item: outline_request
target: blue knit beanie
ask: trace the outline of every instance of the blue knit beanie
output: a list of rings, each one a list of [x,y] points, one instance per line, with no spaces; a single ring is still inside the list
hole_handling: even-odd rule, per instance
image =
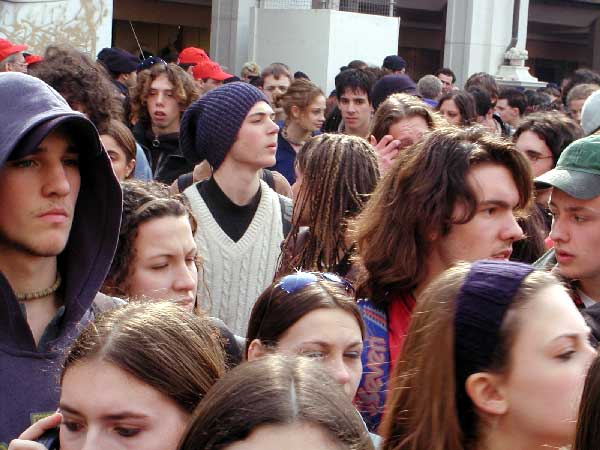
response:
[[[182,119],[180,129],[180,148],[185,158],[193,165],[206,159],[215,171],[222,163],[233,144],[244,120],[248,113],[255,104],[261,101],[269,103],[264,94],[257,88],[247,83],[236,82],[223,85],[208,92],[190,106],[185,112]]]

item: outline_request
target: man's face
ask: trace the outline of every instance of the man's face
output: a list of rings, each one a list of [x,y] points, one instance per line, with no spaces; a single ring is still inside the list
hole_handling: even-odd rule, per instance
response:
[[[558,189],[554,188],[550,198],[549,205],[553,218],[550,237],[553,241],[560,273],[565,277],[579,279],[584,283],[588,281],[594,282],[598,285],[600,281],[600,195],[590,200],[579,200]]]
[[[500,98],[497,102],[495,110],[500,116],[502,120],[512,126],[516,125],[520,117],[518,108],[512,107],[508,104],[508,100]]]
[[[152,81],[147,99],[147,108],[153,129],[159,134],[164,134],[179,132],[180,114],[180,106],[174,95],[174,86],[169,80],[166,74],[160,74],[157,78]]]
[[[12,63],[7,63],[6,66],[7,71],[27,73],[27,65],[25,61],[25,59],[22,52],[18,52],[20,53],[15,54],[15,59]]]
[[[214,89],[222,85],[223,85],[223,81],[210,78],[209,78],[204,81],[203,82],[202,87],[201,89],[203,93],[209,92],[209,91]]]
[[[263,90],[270,103],[273,104],[273,99],[279,97],[285,93],[291,84],[291,80],[286,76],[281,76],[278,78],[272,75],[267,75],[263,81]]]
[[[487,163],[482,163],[471,168],[466,177],[467,184],[476,195],[477,203],[475,215],[469,222],[462,224],[453,224],[449,234],[433,241],[433,252],[445,268],[460,260],[469,261],[492,258],[508,260],[512,252],[512,243],[522,238],[523,233],[514,216],[514,211],[519,203],[519,194],[514,180],[508,169],[497,164]],[[459,204],[454,207],[453,219],[457,220],[461,217],[465,207]]]
[[[256,170],[273,166],[276,162],[275,156],[277,149],[277,141],[279,128],[273,120],[274,114],[273,110],[266,102],[262,101],[256,104],[248,113],[239,131],[236,139],[231,149],[227,154],[225,161],[234,162],[236,165],[249,167]]]
[[[571,100],[568,105],[568,110],[569,114],[573,120],[574,120],[578,123],[580,123],[581,119],[581,112],[586,99],[579,99],[575,100]]]
[[[356,90],[346,89],[340,96],[338,102],[345,128],[346,134],[355,134],[360,135],[369,128],[373,108],[368,99],[367,93],[361,90]]]
[[[445,94],[453,90],[453,85],[452,76],[440,73],[436,76],[442,83],[442,90],[443,94]]]
[[[16,251],[39,257],[47,257],[59,255],[65,248],[70,232],[81,182],[78,164],[78,153],[61,134],[51,133],[39,145],[35,152],[21,159],[7,161],[4,167],[0,168],[0,202],[2,209],[0,216],[0,254],[8,250]]]

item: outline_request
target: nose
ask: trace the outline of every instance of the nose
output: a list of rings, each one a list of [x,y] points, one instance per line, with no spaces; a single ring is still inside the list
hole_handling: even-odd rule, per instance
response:
[[[80,448],[80,450],[90,450],[107,449],[110,448],[106,446],[107,442],[103,442],[100,431],[92,429],[88,429],[85,435],[83,444]]]
[[[274,122],[272,118],[269,118],[269,122],[270,127],[269,132],[270,134],[273,133],[277,134],[279,131],[279,127],[275,121]]]
[[[66,169],[61,160],[55,163],[45,171],[45,181],[43,187],[43,195],[48,197],[55,196],[63,197],[67,195],[71,192],[71,182],[67,174]]]
[[[165,94],[162,92],[158,92],[156,99],[157,99],[157,104],[158,104],[162,105],[164,102]]]
[[[330,364],[330,374],[337,383],[343,386],[345,386],[349,383],[350,379],[350,374],[348,369],[341,356],[339,356],[331,359]]]
[[[523,231],[521,227],[518,223],[514,215],[510,211],[507,221],[506,225],[503,231],[503,235],[501,236],[502,240],[513,242],[523,239],[524,235]]]
[[[176,268],[175,275],[173,282],[173,289],[177,292],[189,293],[190,291],[195,292],[197,285],[197,269],[195,263],[191,265],[188,265],[189,261],[184,261]]]
[[[552,223],[551,230],[549,234],[550,239],[555,242],[567,242],[569,234],[565,227],[561,218],[553,217]]]

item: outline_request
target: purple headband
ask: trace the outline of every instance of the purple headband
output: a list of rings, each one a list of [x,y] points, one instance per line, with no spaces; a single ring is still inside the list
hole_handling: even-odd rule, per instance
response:
[[[490,369],[498,346],[500,330],[504,317],[524,279],[535,269],[531,265],[513,262],[489,260],[482,260],[474,263],[461,287],[456,300],[456,309],[454,321],[454,347],[456,394],[456,405],[460,424],[466,439],[474,436],[475,415],[471,401],[466,392],[465,385],[467,379],[471,374]]]

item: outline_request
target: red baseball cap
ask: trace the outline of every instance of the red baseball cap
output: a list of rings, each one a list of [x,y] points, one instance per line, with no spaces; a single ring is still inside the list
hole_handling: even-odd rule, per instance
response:
[[[44,58],[42,56],[33,54],[26,54],[25,57],[25,61],[28,65],[43,61]]]
[[[197,64],[202,61],[208,61],[209,58],[205,51],[202,49],[194,47],[187,47],[180,52],[178,58],[178,64]]]
[[[227,79],[233,77],[233,75],[227,73],[222,70],[219,64],[213,61],[207,60],[209,61],[203,61],[194,66],[192,70],[195,79],[212,79],[222,81]]]
[[[0,39],[0,61],[4,59],[13,54],[21,52],[27,49],[29,47],[26,45],[16,45],[5,39]]]

